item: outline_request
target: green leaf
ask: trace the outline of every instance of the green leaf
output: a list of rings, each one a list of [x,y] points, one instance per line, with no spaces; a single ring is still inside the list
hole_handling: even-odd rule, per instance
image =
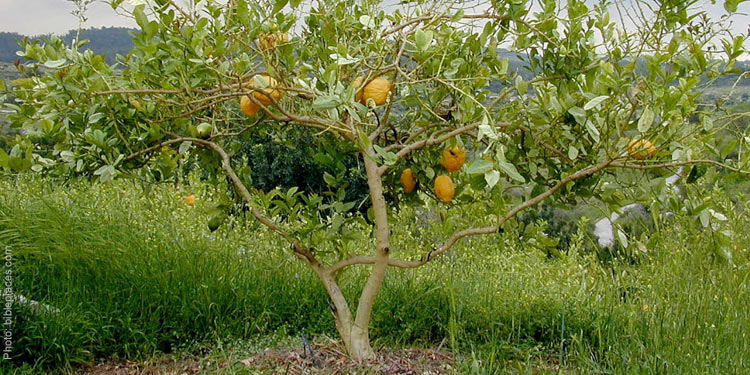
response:
[[[141,4],[142,5],[137,5],[133,10],[133,15],[135,18],[136,22],[141,29],[145,31],[145,30],[148,26],[148,19],[144,11],[145,5]]]
[[[89,116],[88,123],[89,124],[93,124],[97,122],[101,119],[106,116],[104,113],[94,113],[93,115]]]
[[[427,179],[432,180],[435,176],[436,173],[435,172],[433,168],[429,167],[425,169],[425,177],[426,175]]]
[[[497,163],[500,169],[502,170],[513,179],[523,183],[525,180],[523,176],[521,176],[514,165],[506,161],[501,161]]]
[[[650,128],[653,123],[654,119],[654,114],[650,107],[646,107],[643,112],[639,120],[637,126],[640,133],[646,133]]]
[[[699,217],[701,224],[704,228],[708,227],[710,223],[710,212],[706,209],[704,209],[699,215]]]
[[[373,145],[373,147],[380,157],[381,156],[384,160],[384,164],[388,165],[392,165],[396,163],[398,159],[395,153],[388,151],[377,145]]]
[[[574,116],[576,120],[578,123],[582,123],[586,117],[587,115],[586,111],[579,107],[575,106],[568,109],[568,113]]]
[[[486,136],[492,140],[497,140],[498,136],[495,132],[493,128],[489,124],[489,120],[486,114],[483,115],[481,124],[478,129],[477,141],[481,141],[484,136]]]
[[[464,17],[464,11],[463,9],[459,9],[454,15],[452,18],[452,22],[456,22],[460,20]]]
[[[336,178],[327,172],[325,172],[323,176],[323,178],[327,185],[334,187],[336,186],[338,182],[337,182]]]
[[[339,106],[339,98],[335,96],[320,96],[314,100],[313,104],[313,108],[317,110],[326,110],[335,108]]]
[[[485,181],[486,181],[489,188],[490,189],[491,189],[498,183],[500,178],[500,172],[496,170],[492,170],[487,172],[484,175]]]
[[[0,149],[0,167],[7,167],[7,165],[9,158],[8,154],[1,148]]]
[[[568,157],[572,160],[573,160],[577,159],[579,152],[579,151],[575,146],[571,145],[569,147],[568,153]]]
[[[415,36],[415,43],[417,48],[421,51],[425,51],[429,46],[433,38],[433,34],[432,31],[424,31],[420,29],[416,31]]]
[[[472,174],[484,174],[492,170],[494,166],[492,162],[482,159],[477,159],[472,162],[467,169],[467,173]]]
[[[583,109],[587,111],[596,107],[610,97],[608,96],[599,96],[592,99],[584,105]]]
[[[730,13],[734,13],[737,12],[739,4],[749,0],[725,0],[724,6],[725,10]]]
[[[622,230],[618,229],[617,232],[617,234],[619,241],[624,248],[627,248],[628,246],[628,241],[627,236]]]
[[[376,24],[373,18],[367,15],[362,15],[359,19],[359,21],[365,28],[372,29],[376,27]]]
[[[112,180],[116,173],[116,171],[114,167],[109,165],[104,165],[95,171],[94,174],[95,175],[99,176],[102,182],[106,182]]]
[[[520,95],[524,95],[527,93],[528,89],[528,82],[524,81],[523,77],[519,75],[519,76],[516,77],[515,82],[515,87],[519,93]]]
[[[61,59],[45,61],[44,66],[51,69],[55,69],[63,66],[68,61],[64,58]]]
[[[273,14],[277,13],[283,9],[286,5],[288,2],[288,0],[277,0],[275,3],[273,11]]]
[[[715,254],[719,256],[725,262],[730,265],[733,265],[733,258],[732,251],[730,247],[730,246],[723,244],[718,244],[714,246]]]
[[[178,152],[180,153],[178,154],[184,154],[189,150],[192,145],[192,141],[185,141],[180,144]]]
[[[598,143],[600,140],[600,133],[598,129],[594,124],[592,121],[588,120],[585,122],[585,126],[591,137],[594,141]]]
[[[66,162],[71,163],[75,161],[75,155],[73,152],[66,150],[65,151],[61,151],[60,154],[59,153],[61,159]],[[1,153],[3,151],[1,150],[0,150]]]
[[[111,5],[112,9],[117,9],[124,0],[114,0],[110,2],[110,7]]]

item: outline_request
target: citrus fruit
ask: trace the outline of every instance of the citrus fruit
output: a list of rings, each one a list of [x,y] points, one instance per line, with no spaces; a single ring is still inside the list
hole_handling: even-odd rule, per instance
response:
[[[434,190],[436,195],[442,202],[447,203],[451,202],[455,194],[455,188],[454,184],[452,180],[449,176],[445,175],[440,175],[435,179],[434,186]]]
[[[649,141],[641,139],[637,140],[634,139],[629,142],[627,148],[629,155],[634,158],[638,160],[643,160],[652,157],[657,151],[656,147]]]
[[[377,106],[383,105],[386,101],[389,93],[392,89],[392,85],[390,81],[384,78],[377,77],[373,79],[357,92],[355,99],[363,104],[366,104],[368,99],[372,99]],[[363,83],[364,77],[360,76],[353,81],[354,86],[358,89]]]
[[[410,193],[414,191],[417,181],[411,168],[408,168],[403,170],[400,177],[400,181],[406,193]]]
[[[268,106],[275,102],[279,101],[283,97],[283,92],[277,89],[270,88],[272,87],[278,86],[278,82],[267,74],[262,74],[255,76],[251,82],[251,86],[255,88],[259,86],[265,87],[253,92],[253,96],[263,105]]]
[[[260,108],[258,104],[252,100],[249,96],[245,95],[240,98],[240,107],[243,113],[250,117],[255,116]]]
[[[460,147],[456,146],[455,147],[447,148],[443,151],[441,159],[441,164],[446,170],[450,172],[454,172],[460,169],[465,162],[466,153],[464,149]]]

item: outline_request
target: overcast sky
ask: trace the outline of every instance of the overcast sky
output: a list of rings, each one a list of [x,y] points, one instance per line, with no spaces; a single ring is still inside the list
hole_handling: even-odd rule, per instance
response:
[[[62,34],[77,27],[78,19],[70,13],[76,8],[70,0],[0,0],[0,31],[15,32],[26,35],[36,35],[50,33]],[[89,20],[85,23],[83,27],[122,26],[134,27],[135,23],[131,20],[116,14],[108,4],[97,0],[95,3],[90,5],[87,15]],[[750,1],[740,5],[739,14],[733,16],[734,26],[734,32],[746,34],[750,25]],[[722,4],[724,0],[717,0],[715,5],[707,5],[709,13],[712,17],[718,18],[725,14]]]

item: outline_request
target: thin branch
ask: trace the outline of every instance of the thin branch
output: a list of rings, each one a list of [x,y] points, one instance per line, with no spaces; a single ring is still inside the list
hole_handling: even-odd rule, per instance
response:
[[[717,161],[709,160],[692,160],[688,161],[683,161],[666,163],[656,164],[632,164],[614,163],[610,165],[611,167],[620,168],[643,170],[658,169],[690,165],[703,164],[708,164],[712,165],[735,172],[743,174],[750,175],[750,171],[742,170]]]
[[[465,237],[486,234],[497,233],[505,223],[522,211],[538,204],[557,192],[570,182],[592,175],[610,166],[616,160],[608,160],[603,162],[582,170],[576,172],[563,179],[557,184],[539,195],[516,206],[500,219],[496,225],[479,228],[471,228],[456,232],[439,248],[431,250],[417,261],[391,260],[388,265],[402,268],[415,268],[421,266],[452,248],[459,240]],[[335,264],[339,269],[342,265],[345,267],[346,263],[340,262],[341,265]],[[360,262],[368,259],[358,259]]]
[[[473,123],[456,129],[448,133],[436,138],[432,135],[430,138],[407,145],[398,151],[396,154],[397,159],[402,159],[410,153],[421,148],[442,143],[460,134],[469,132],[478,127],[481,123]],[[378,168],[381,175],[388,169],[388,166],[384,165]],[[509,123],[497,123],[496,125],[502,127],[511,125]]]
[[[398,32],[411,25],[419,23],[426,21],[434,21],[442,19],[451,19],[454,17],[443,15],[429,15],[425,16],[419,17],[410,20],[402,24],[396,26],[386,31],[382,35],[384,37],[394,33]],[[475,14],[465,15],[460,18],[465,19],[483,19],[506,20],[511,18],[508,16],[504,16],[488,14]]]
[[[133,89],[113,90],[99,91],[88,94],[87,99],[94,96],[101,96],[121,94],[136,94],[140,95],[159,94],[174,95],[178,94],[193,93],[208,95],[212,95],[224,91],[229,91],[234,89],[248,86],[247,79],[262,73],[256,72],[242,77],[238,83],[234,83],[230,85],[212,89],[199,89],[195,88],[191,89]],[[309,100],[316,96],[310,91],[295,87],[266,87],[269,88],[298,93],[300,97]]]
[[[265,117],[260,117],[252,124],[247,126],[240,130],[236,132],[226,133],[219,133],[214,135],[209,138],[209,140],[213,140],[217,138],[224,137],[234,137],[239,136],[250,130],[252,128],[256,126],[261,123],[264,118]]]
[[[398,151],[396,155],[397,159],[401,159],[413,151],[424,147],[442,143],[460,134],[468,132],[479,126],[479,123],[474,123],[454,130],[440,137],[436,138],[432,137],[406,146]],[[383,165],[378,168],[378,173],[381,175],[387,171],[388,167],[387,165]]]
[[[89,97],[96,96],[103,96],[121,94],[139,94],[143,95],[154,94],[178,94],[185,93],[187,90],[178,90],[156,89],[126,89],[122,90],[111,90],[94,92],[89,94]]]
[[[325,273],[332,275],[346,268],[354,265],[369,264],[374,264],[376,261],[376,257],[372,256],[365,256],[357,255],[346,259],[333,264],[324,270]],[[414,268],[409,266],[411,262],[388,258],[388,266],[392,266],[402,268]]]
[[[433,249],[416,261],[411,261],[388,258],[388,265],[400,268],[415,268],[423,265],[452,248],[459,240],[465,237],[486,234],[490,234],[498,232],[505,223],[522,211],[538,204],[557,192],[570,182],[592,175],[610,166],[614,166],[614,163],[617,159],[606,161],[576,172],[563,179],[553,187],[531,199],[516,206],[499,220],[497,224],[491,226],[479,228],[471,228],[456,232],[438,249]],[[325,272],[332,274],[350,266],[361,264],[374,264],[377,258],[370,256],[354,256],[338,262],[328,267]]]
[[[567,155],[558,149],[554,147],[539,137],[534,135],[528,127],[521,125],[519,127],[522,131],[530,133],[534,141],[542,146],[546,149],[553,153],[569,164],[574,166],[575,164]]]
[[[196,138],[184,137],[171,133],[165,133],[168,135],[175,138],[175,142],[190,141],[196,144],[210,149],[216,152],[222,158],[222,167],[232,182],[238,192],[245,200],[253,216],[260,222],[268,228],[278,234],[292,245],[293,250],[296,256],[304,261],[314,268],[320,267],[320,264],[309,249],[305,247],[296,239],[284,231],[275,223],[261,214],[257,208],[253,205],[254,199],[244,184],[239,178],[231,165],[231,159],[227,152],[220,146],[212,141]]]
[[[141,150],[136,152],[132,153],[124,158],[123,161],[131,160],[141,155],[149,153],[157,150],[165,146],[173,144],[183,142],[179,139],[173,139],[171,140],[165,141],[150,147]]]

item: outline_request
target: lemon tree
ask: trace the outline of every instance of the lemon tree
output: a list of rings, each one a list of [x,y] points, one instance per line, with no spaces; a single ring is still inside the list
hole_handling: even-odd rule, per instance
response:
[[[26,69],[44,72],[15,82],[10,121],[25,132],[0,153],[0,167],[9,170],[33,170],[56,175],[87,175],[103,181],[124,177],[153,178],[156,169],[164,176],[189,159],[207,175],[226,177],[253,217],[289,243],[283,250],[308,265],[327,292],[335,325],[350,356],[359,359],[374,356],[369,334],[371,314],[388,268],[415,268],[429,264],[470,236],[493,234],[513,227],[517,214],[546,200],[586,197],[611,202],[619,195],[600,181],[606,176],[645,174],[648,170],[705,164],[738,173],[748,169],[748,153],[733,159],[728,156],[738,143],[719,148],[714,136],[729,118],[723,115],[721,101],[708,102],[701,94],[718,78],[738,73],[734,65],[746,52],[745,38],[728,33],[726,19],[711,20],[697,1],[632,1],[637,11],[625,13],[611,1],[491,0],[467,4],[459,1],[405,1],[395,4],[373,0],[200,1],[189,7],[167,0],[141,1],[135,6],[113,0],[112,7],[133,17],[141,30],[134,35],[135,48],[112,65],[84,48],[85,40],[67,46],[56,36],[44,42],[26,41],[20,50]],[[346,199],[348,186],[341,175],[324,174],[329,191],[320,196],[297,189],[262,191],[252,186],[252,166],[234,156],[246,145],[253,128],[280,138],[298,126],[320,141],[316,163],[332,167],[353,159],[363,167],[369,191],[368,210]],[[427,206],[451,219],[440,241],[423,241],[419,248],[405,248],[392,238],[389,216],[402,204]],[[338,286],[345,269],[365,265],[369,273],[357,298],[347,298]],[[460,207],[481,201],[489,214],[479,216]],[[740,1],[727,1],[727,13],[735,12]]]

